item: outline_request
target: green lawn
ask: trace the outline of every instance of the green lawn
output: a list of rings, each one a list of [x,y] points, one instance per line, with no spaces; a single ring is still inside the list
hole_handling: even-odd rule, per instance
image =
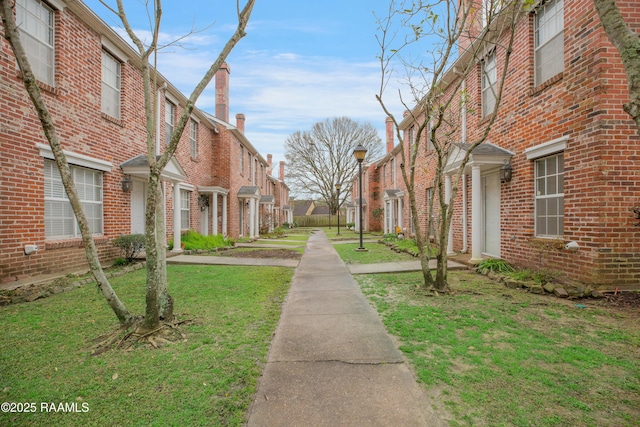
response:
[[[397,253],[389,248],[384,244],[371,242],[364,242],[363,246],[368,250],[365,253],[354,250],[359,247],[359,243],[337,243],[333,246],[346,264],[365,264],[404,261],[414,261],[419,259],[405,253]]]
[[[187,426],[242,425],[256,387],[293,273],[292,269],[222,266],[168,266],[170,292],[175,300],[175,310],[180,319],[191,319],[194,323],[182,326],[188,340],[156,350],[137,348],[129,351],[113,350],[98,356],[90,355],[91,341],[116,326],[116,319],[94,285],[86,285],[82,288],[30,303],[0,307],[0,396],[3,402],[35,402],[39,411],[34,414],[0,412],[0,425],[40,426],[45,425],[81,426],[128,425]],[[144,301],[144,269],[111,280],[114,287],[131,312],[142,313]],[[68,403],[86,404],[87,413],[41,413],[41,402]]]
[[[410,362],[438,412],[452,426],[640,426],[640,332],[638,315],[605,307],[597,301],[569,301],[507,288],[475,273],[453,271],[448,274],[454,295],[435,297],[426,295],[421,289],[421,275],[414,273],[356,276],[364,292],[377,309],[389,332],[397,338],[401,349]]]

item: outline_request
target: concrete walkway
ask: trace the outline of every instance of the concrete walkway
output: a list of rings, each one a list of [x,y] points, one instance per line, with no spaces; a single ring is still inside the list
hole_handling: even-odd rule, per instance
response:
[[[309,239],[306,250],[296,271],[272,344],[265,369],[249,413],[248,426],[439,426],[446,425],[436,417],[424,392],[418,384],[385,329],[378,316],[368,303],[357,284],[323,232],[315,231]]]
[[[374,274],[383,273],[404,272],[421,271],[421,266],[420,261],[412,260],[414,261],[403,261],[383,263],[365,264],[350,264],[347,266],[351,274]],[[467,269],[468,267],[462,264],[452,261],[448,261],[448,270],[459,269]],[[436,268],[436,259],[431,259],[429,263],[430,270]]]
[[[259,258],[224,257],[226,256],[197,255],[177,255],[167,259],[167,264],[190,265],[188,264],[201,265],[233,265],[256,266],[272,266],[289,267],[294,268],[298,266],[300,261],[293,259]]]

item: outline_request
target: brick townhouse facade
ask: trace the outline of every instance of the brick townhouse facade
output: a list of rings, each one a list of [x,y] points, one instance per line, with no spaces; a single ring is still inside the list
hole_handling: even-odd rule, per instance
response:
[[[501,104],[487,140],[472,152],[453,203],[454,215],[448,253],[469,252],[473,261],[495,256],[517,265],[550,270],[566,280],[576,280],[606,289],[638,288],[640,284],[640,234],[632,210],[640,205],[640,141],[637,128],[621,106],[629,99],[626,76],[618,53],[605,34],[592,0],[551,0],[538,2],[531,11],[522,15],[517,24],[514,46]],[[441,131],[453,133],[445,176],[448,186],[469,143],[477,138],[489,119],[491,97],[482,82],[483,68],[505,60],[503,49],[488,50],[464,81],[466,97],[462,111],[464,126]],[[425,200],[434,187],[432,172],[416,179],[416,194],[419,198],[420,222],[426,225],[427,211]],[[619,0],[618,4],[632,29],[640,32],[640,4],[631,0]],[[428,144],[421,140],[418,170],[433,171],[436,159]],[[418,123],[412,115],[406,115],[400,125],[407,147],[413,138],[411,131]],[[455,72],[457,62],[442,80],[450,83],[460,78]],[[510,170],[511,178],[501,179],[501,169]],[[390,157],[380,165],[388,169],[393,161]],[[502,34],[496,43],[504,43],[506,35]],[[410,219],[404,213],[403,228]],[[398,197],[407,205],[408,196]],[[462,99],[451,104],[461,106]]]
[[[137,53],[82,2],[61,0],[19,0],[17,4],[17,21],[24,24],[21,34],[45,102],[50,110],[69,163],[102,260],[106,265],[119,255],[111,240],[123,234],[144,232],[145,187],[148,174],[142,80]],[[0,160],[0,282],[9,282],[43,274],[86,270],[86,261],[77,226],[46,139],[19,75],[13,53],[3,37],[0,46],[0,145],[3,155]],[[215,116],[194,108],[175,154],[163,173],[167,237],[174,240],[174,251],[180,251],[180,234],[189,229],[206,234],[224,234],[234,238],[258,234],[260,200],[267,187],[267,163],[244,136],[244,116],[238,115],[235,127],[228,122],[228,69],[225,65],[216,77],[216,86],[221,85]],[[165,139],[175,126],[187,98],[162,76],[158,74],[156,148],[157,154],[166,146]],[[277,191],[285,195],[276,202],[288,205],[288,190],[284,182],[276,181]],[[38,250],[30,253],[35,244]]]

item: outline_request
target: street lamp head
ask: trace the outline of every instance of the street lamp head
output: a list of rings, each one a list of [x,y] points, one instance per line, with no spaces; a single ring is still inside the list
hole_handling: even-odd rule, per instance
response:
[[[335,186],[335,187],[338,192],[341,188],[341,183],[336,183]]]
[[[358,162],[361,163],[364,159],[367,152],[367,149],[361,144],[360,144],[354,149],[353,153]]]

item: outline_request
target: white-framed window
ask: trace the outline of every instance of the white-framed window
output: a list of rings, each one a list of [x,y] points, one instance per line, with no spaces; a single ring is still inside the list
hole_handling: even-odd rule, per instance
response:
[[[239,165],[240,169],[240,173],[243,177],[244,175],[244,148],[241,144],[240,148]]]
[[[166,100],[165,107],[165,141],[166,145],[169,145],[172,136],[174,131],[175,125],[175,114],[176,108],[174,104],[168,100]]]
[[[415,126],[411,126],[409,130],[409,138],[410,154],[410,159],[412,159],[415,152],[416,147],[415,134]]]
[[[535,86],[539,85],[564,70],[564,39],[563,35],[564,27],[564,21],[563,0],[553,0],[545,3],[538,9],[535,19]]]
[[[117,59],[107,52],[103,50],[102,53],[102,91],[101,110],[103,113],[120,120],[121,102],[121,64]]]
[[[181,222],[181,229],[185,230],[186,229],[190,229],[190,198],[191,192],[186,190],[180,189],[180,200]]]
[[[63,185],[59,170],[54,161],[44,158],[45,230],[46,239],[61,238],[75,238],[81,236],[75,216]],[[76,188],[86,217],[93,234],[103,234],[103,172],[76,166],[70,166]]]
[[[38,80],[54,87],[54,14],[53,10],[40,0],[17,0],[16,5],[16,22],[21,32],[22,41],[30,64],[33,72]]]
[[[495,93],[497,79],[496,60],[495,51],[485,58],[481,65],[482,71],[482,117],[485,117],[493,113],[496,102],[496,91]]]
[[[193,118],[190,122],[190,154],[193,159],[197,158],[198,154],[198,124]]]
[[[391,161],[391,184],[392,188],[396,189],[396,163],[395,158],[392,158]]]
[[[562,152],[549,156],[540,158],[535,160],[535,235],[539,237],[561,237],[564,233],[564,153]]]
[[[508,2],[504,0],[482,0],[482,21],[483,27],[492,22],[496,19],[496,15],[502,10],[506,2],[508,5]]]

